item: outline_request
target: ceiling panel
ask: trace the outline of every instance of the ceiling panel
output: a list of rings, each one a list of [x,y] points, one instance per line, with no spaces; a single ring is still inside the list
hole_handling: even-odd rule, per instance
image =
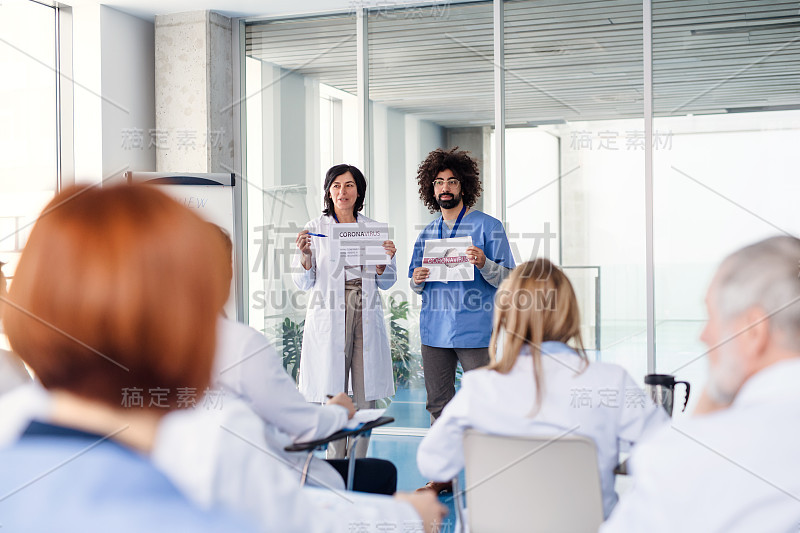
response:
[[[552,120],[585,120],[642,117],[643,81],[642,56],[642,3],[628,0],[571,1],[554,0],[505,2],[506,122],[511,125]],[[800,16],[796,1],[714,0],[661,0],[653,2],[653,51],[655,111],[657,115],[718,113],[732,110],[800,105]],[[449,127],[493,124],[493,35],[491,2],[377,11],[369,17],[370,99]],[[248,55],[318,79],[324,83],[355,94],[356,86],[356,29],[353,15],[260,22],[247,25],[246,46]]]

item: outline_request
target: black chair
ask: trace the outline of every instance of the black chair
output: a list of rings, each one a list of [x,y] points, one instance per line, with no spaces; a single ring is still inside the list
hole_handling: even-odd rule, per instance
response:
[[[317,449],[323,449],[327,448],[327,444],[333,441],[349,437],[354,437],[348,449],[348,469],[346,489],[352,492],[355,469],[355,457],[353,451],[358,440],[363,437],[370,437],[372,429],[391,423],[396,420],[392,417],[384,416],[370,422],[365,423],[354,429],[344,429],[336,432],[323,439],[304,442],[297,442],[285,447],[285,451],[292,452],[298,452],[307,451],[308,455],[303,468],[301,478],[301,487],[305,485],[309,467],[313,453]]]

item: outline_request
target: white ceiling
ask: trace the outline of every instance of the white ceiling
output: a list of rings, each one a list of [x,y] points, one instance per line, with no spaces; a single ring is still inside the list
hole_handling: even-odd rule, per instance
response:
[[[642,54],[642,9],[640,0],[507,0],[505,7],[506,117],[508,125],[642,116],[643,83]],[[653,46],[656,113],[661,115],[722,113],[746,109],[777,109],[800,105],[800,14],[796,0],[657,0],[653,6],[654,25]],[[400,10],[378,9],[369,20],[370,99],[450,127],[493,124],[493,48],[492,7],[490,2]],[[248,27],[246,47],[250,55],[295,71],[354,94],[356,82],[356,42],[353,16],[345,16],[262,22]]]
[[[93,5],[102,4],[144,19],[152,21],[155,15],[204,10],[211,10],[229,17],[243,17],[278,16],[348,10],[357,5],[368,7],[385,5],[398,6],[421,2],[410,0],[302,0],[298,1],[276,0],[70,0],[64,0],[67,5]],[[451,0],[450,3],[457,3],[464,0]]]

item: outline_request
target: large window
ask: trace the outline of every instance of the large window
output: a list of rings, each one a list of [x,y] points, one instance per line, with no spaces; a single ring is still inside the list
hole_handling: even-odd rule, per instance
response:
[[[247,25],[245,72],[247,151],[245,163],[246,190],[248,213],[249,271],[249,324],[274,339],[282,352],[287,370],[297,377],[307,294],[296,289],[291,277],[291,262],[296,251],[295,236],[308,221],[321,213],[324,173],[331,165],[345,161],[358,161],[358,145],[356,81],[356,35],[355,16],[344,15],[261,22]]]
[[[699,385],[704,381],[707,364],[704,346],[697,340],[705,320],[704,293],[720,260],[739,247],[770,236],[787,233],[800,235],[796,204],[800,185],[798,181],[800,130],[800,20],[796,3],[744,1],[722,6],[693,2],[679,8],[674,3],[664,0],[653,3],[654,129],[660,134],[654,154],[655,220],[654,246],[656,281],[656,366],[659,372],[674,373]]]
[[[644,200],[644,147],[642,39],[643,30],[641,3],[634,0],[623,2],[571,2],[547,4],[534,0],[504,2],[506,212],[507,231],[517,245],[520,261],[545,256],[564,267],[576,290],[582,314],[582,338],[594,358],[625,365],[634,376],[646,374],[646,329]]]
[[[0,84],[0,193],[0,261],[7,263],[2,270],[12,283],[16,265],[33,223],[41,210],[54,194],[58,185],[57,130],[57,86],[56,9],[29,1],[0,2],[0,70],[2,77]],[[0,348],[5,344],[5,338],[1,337]]]
[[[489,132],[493,126],[493,47],[491,2],[462,5],[438,5],[400,9],[373,10],[368,16],[369,87],[372,104],[372,163],[371,182],[374,188],[374,215],[390,224],[397,247],[398,281],[385,299],[390,322],[397,393],[389,412],[403,425],[424,428],[429,426],[424,385],[419,332],[420,296],[410,290],[408,272],[413,247],[419,233],[435,216],[420,201],[416,177],[418,167],[431,150],[456,146],[469,151],[478,159],[485,190],[491,195],[494,188],[488,179]],[[483,196],[476,207],[486,210],[488,204]]]

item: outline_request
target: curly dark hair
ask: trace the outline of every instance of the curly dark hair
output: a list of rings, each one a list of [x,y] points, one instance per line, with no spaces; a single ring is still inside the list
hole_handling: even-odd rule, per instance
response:
[[[462,200],[465,206],[470,207],[474,205],[481,194],[482,189],[477,162],[470,156],[470,152],[460,151],[457,146],[449,150],[437,149],[431,152],[418,168],[417,180],[419,188],[419,197],[432,213],[441,210],[434,193],[433,181],[439,173],[445,170],[450,170],[461,183]]]

